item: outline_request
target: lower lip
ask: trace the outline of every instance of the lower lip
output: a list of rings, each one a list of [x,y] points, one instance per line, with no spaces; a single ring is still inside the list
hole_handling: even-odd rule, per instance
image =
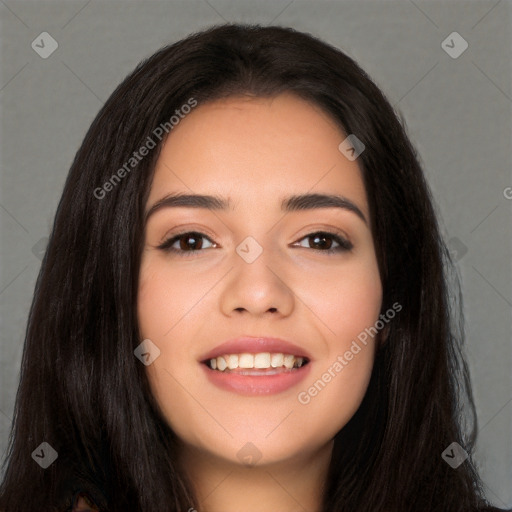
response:
[[[210,369],[206,364],[201,364],[210,382],[221,389],[247,396],[270,395],[286,391],[299,383],[310,373],[311,361],[305,365],[299,368],[272,375],[242,375],[235,373],[228,373]]]

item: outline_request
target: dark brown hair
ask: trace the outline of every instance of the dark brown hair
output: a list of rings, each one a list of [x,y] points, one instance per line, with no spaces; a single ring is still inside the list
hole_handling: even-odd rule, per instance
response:
[[[224,97],[243,94],[271,97],[287,90],[323,108],[347,134],[355,134],[367,147],[359,158],[370,207],[371,222],[384,293],[382,312],[398,301],[404,308],[389,325],[388,337],[377,352],[372,378],[362,404],[348,424],[336,436],[322,511],[466,512],[479,510],[486,504],[472,458],[476,421],[468,373],[461,349],[463,336],[461,306],[449,254],[441,237],[430,193],[417,157],[398,115],[365,72],[341,51],[309,35],[284,27],[228,24],[197,33],[160,50],[142,63],[116,88],[95,119],[73,161],[58,208],[48,246],[36,284],[22,357],[21,376],[0,497],[0,509],[10,512],[66,510],[74,493],[85,489],[103,511],[185,511],[193,507],[202,510],[175,458],[178,440],[160,412],[151,393],[143,365],[133,356],[139,340],[136,307],[139,266],[144,237],[143,224],[144,209],[161,143],[102,198],[93,193],[114,175],[140,146],[191,97],[200,104]],[[47,442],[59,453],[55,463],[43,470],[30,456],[41,442]],[[469,459],[453,470],[440,455],[454,441],[469,453]]]

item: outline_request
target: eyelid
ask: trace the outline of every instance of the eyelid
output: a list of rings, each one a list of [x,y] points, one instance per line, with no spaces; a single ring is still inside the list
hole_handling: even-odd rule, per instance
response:
[[[159,245],[163,244],[167,242],[171,239],[175,237],[181,236],[186,234],[193,233],[199,234],[203,236],[213,242],[213,238],[216,236],[210,230],[204,226],[195,225],[187,224],[179,225],[167,231],[158,244]]]
[[[305,237],[310,236],[317,233],[323,233],[337,236],[347,241],[351,241],[349,235],[343,230],[337,227],[333,226],[326,226],[311,225],[303,228],[298,233],[305,233],[301,235],[299,239],[297,235],[294,237],[297,241]]]
[[[313,223],[301,228],[293,238],[297,241],[301,240],[305,237],[320,233],[328,234],[332,236],[336,236],[340,238],[349,244],[353,246],[354,244],[350,235],[346,231],[339,227],[331,224]]]

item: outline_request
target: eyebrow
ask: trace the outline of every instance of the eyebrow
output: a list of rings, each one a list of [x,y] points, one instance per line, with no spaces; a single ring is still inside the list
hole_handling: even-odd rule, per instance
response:
[[[339,195],[314,193],[312,194],[306,194],[294,195],[284,198],[281,203],[281,209],[287,212],[308,210],[324,208],[338,208],[352,212],[358,216],[365,224],[369,224],[365,216],[357,205],[349,199]],[[145,223],[147,223],[149,217],[162,208],[176,207],[197,208],[201,208],[213,210],[225,210],[229,209],[231,205],[231,201],[222,197],[214,195],[186,194],[177,193],[175,194],[169,194],[157,201],[150,207],[145,216]]]

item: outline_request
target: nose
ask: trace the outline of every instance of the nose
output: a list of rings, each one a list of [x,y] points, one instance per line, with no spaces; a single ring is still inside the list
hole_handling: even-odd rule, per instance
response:
[[[251,262],[245,261],[242,257],[235,253],[233,257],[233,270],[228,273],[228,278],[223,283],[223,287],[220,297],[220,306],[222,313],[228,316],[243,314],[259,317],[270,314],[281,317],[289,316],[294,309],[295,299],[291,284],[283,265],[279,265],[277,257],[272,255],[270,250],[264,249],[258,258]]]

